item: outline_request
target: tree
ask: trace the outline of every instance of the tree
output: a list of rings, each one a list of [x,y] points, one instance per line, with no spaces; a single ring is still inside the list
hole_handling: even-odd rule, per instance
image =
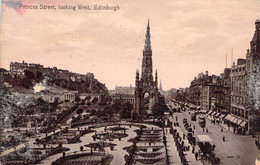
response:
[[[76,102],[80,102],[81,100],[79,96],[80,95],[76,95],[75,100]]]
[[[98,98],[96,97],[94,97],[94,99],[92,101],[93,104],[97,102],[98,102]]]
[[[165,103],[165,101],[163,96],[160,96],[159,98],[158,105],[155,105],[153,109],[153,115],[157,117],[164,115],[164,112],[168,110],[168,108]]]
[[[42,98],[43,97],[39,97],[36,101],[37,105],[42,105],[46,103]]]
[[[128,103],[130,102],[126,102],[121,105],[120,117],[124,119],[132,118],[131,117],[131,111],[133,108],[132,104]]]
[[[83,113],[83,109],[82,108],[78,108],[76,111],[77,114],[82,114]]]
[[[97,111],[94,109],[92,109],[91,114],[91,116],[95,115]]]
[[[91,98],[91,96],[87,96],[86,95],[85,100],[90,100]]]
[[[86,101],[87,100],[83,99],[81,101],[81,105],[85,105]]]
[[[83,146],[80,146],[80,151],[83,151]]]
[[[24,70],[24,74],[26,79],[34,79],[35,77],[34,73],[28,70]]]
[[[43,79],[43,73],[39,71],[37,71],[36,74],[36,79],[40,81],[41,80]]]

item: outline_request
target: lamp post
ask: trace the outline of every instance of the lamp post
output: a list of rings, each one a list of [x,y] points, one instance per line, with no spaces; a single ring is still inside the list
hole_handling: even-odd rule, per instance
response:
[[[257,127],[256,125],[257,131],[257,139],[258,143],[256,144],[258,144],[257,148],[258,147],[259,150],[260,148],[260,143],[259,145],[260,140],[260,110],[258,107],[257,111],[256,116],[257,114]]]

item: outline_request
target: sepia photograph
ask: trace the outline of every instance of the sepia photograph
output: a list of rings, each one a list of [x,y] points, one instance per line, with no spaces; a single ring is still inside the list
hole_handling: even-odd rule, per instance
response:
[[[260,0],[162,0],[0,0],[0,165],[260,165]]]

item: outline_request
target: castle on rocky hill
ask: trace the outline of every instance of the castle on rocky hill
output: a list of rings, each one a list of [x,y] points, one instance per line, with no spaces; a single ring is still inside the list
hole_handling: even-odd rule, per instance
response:
[[[71,72],[67,70],[60,69],[56,67],[45,67],[41,64],[27,63],[23,60],[22,63],[16,62],[11,62],[10,65],[10,70],[8,71],[4,69],[3,68],[1,72],[6,76],[4,76],[6,81],[10,83],[10,82],[14,82],[16,78],[18,78],[22,79],[26,77],[26,73],[30,72],[30,76],[34,79],[36,79],[40,77],[45,79],[49,79],[55,84],[61,87],[71,90],[76,90],[82,93],[83,92],[92,93],[96,93],[108,95],[108,91],[105,84],[100,82],[96,79],[95,80],[94,74],[89,72],[86,74],[82,74]]]
[[[36,78],[38,74],[46,74],[51,76],[55,78],[56,79],[64,79],[69,81],[78,82],[85,81],[88,79],[94,79],[94,74],[89,72],[85,75],[71,72],[68,70],[59,69],[56,67],[44,67],[43,65],[31,63],[27,63],[23,61],[22,63],[16,62],[11,62],[10,65],[10,71],[12,75],[15,75],[24,76],[24,72],[25,70],[29,71],[33,73]]]

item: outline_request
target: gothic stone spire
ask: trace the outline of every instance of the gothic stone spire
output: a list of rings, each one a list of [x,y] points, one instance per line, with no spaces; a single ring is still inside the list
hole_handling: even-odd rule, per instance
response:
[[[145,52],[150,52],[151,50],[151,43],[150,39],[151,35],[150,32],[149,19],[148,20],[147,30],[146,33],[146,37],[144,49]]]
[[[144,86],[149,86],[150,84],[154,84],[153,80],[153,76],[152,61],[152,54],[151,45],[150,36],[151,38],[150,32],[149,19],[148,22],[146,33],[145,45],[143,53],[142,68],[142,73],[141,78]]]

